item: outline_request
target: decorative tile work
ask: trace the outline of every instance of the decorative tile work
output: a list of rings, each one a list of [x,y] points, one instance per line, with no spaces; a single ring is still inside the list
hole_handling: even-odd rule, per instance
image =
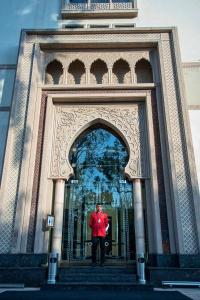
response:
[[[188,158],[186,150],[186,145],[183,121],[182,116],[180,99],[177,90],[177,77],[175,71],[173,67],[175,65],[174,61],[172,45],[171,46],[170,41],[162,41],[163,53],[164,67],[165,73],[167,94],[169,110],[170,123],[173,146],[173,151],[176,174],[178,198],[175,204],[177,209],[178,217],[177,223],[181,224],[183,238],[184,250],[185,254],[193,254],[198,253],[197,233],[197,229],[195,223],[195,217],[191,182],[188,162]]]
[[[71,174],[73,174],[73,170],[68,160],[68,154],[73,143],[80,133],[83,130],[95,123],[102,123],[109,126],[117,131],[119,135],[123,136],[128,147],[130,155],[128,163],[124,171],[132,178],[149,177],[149,170],[147,160],[146,138],[144,105],[133,104],[127,105],[120,104],[110,105],[85,105],[81,104],[77,106],[79,107],[70,105],[66,106],[56,106],[55,111],[55,131],[54,133],[55,139],[52,146],[52,155],[50,177],[53,178],[63,178],[68,179]]]
[[[39,128],[38,133],[37,150],[35,160],[34,178],[33,185],[32,194],[31,209],[29,223],[28,231],[27,246],[27,253],[29,253],[33,252],[34,246],[35,229],[36,225],[37,210],[38,204],[38,196],[39,192],[40,174],[41,167],[42,151],[43,146],[44,128],[45,122],[46,102],[46,95],[47,94],[43,93],[41,101],[41,108],[40,113]]]
[[[98,33],[94,31],[94,33],[83,33],[79,34],[75,32],[72,34],[67,33],[58,35],[30,35],[26,37],[28,42],[24,46],[24,50],[19,82],[17,82],[15,89],[17,89],[15,101],[16,105],[16,114],[15,119],[11,123],[14,133],[14,139],[10,151],[8,171],[8,176],[3,209],[3,214],[0,225],[0,253],[5,253],[9,252],[11,248],[16,201],[19,196],[18,189],[20,174],[21,163],[23,155],[24,132],[24,128],[26,121],[26,112],[28,103],[32,60],[32,45],[29,41],[47,43],[63,43],[93,42],[97,44],[103,42],[136,42],[159,41],[163,37],[162,43],[163,47],[164,70],[166,79],[167,95],[169,107],[170,122],[173,147],[174,151],[174,161],[176,173],[174,177],[177,179],[178,199],[175,199],[176,203],[178,222],[182,230],[183,236],[184,251],[191,254],[198,253],[197,234],[194,217],[193,197],[188,162],[187,152],[185,148],[185,134],[183,124],[180,99],[177,93],[176,75],[173,67],[174,63],[172,55],[172,49],[170,48],[169,37],[167,33],[162,34],[158,33],[135,33],[131,32],[123,33]],[[136,165],[133,159],[133,173]],[[106,91],[98,91],[104,93]],[[85,90],[80,93],[85,93]],[[174,184],[176,188],[176,183],[172,183]]]
[[[17,90],[16,94],[16,98],[14,100],[16,105],[15,108],[15,116],[13,120],[11,118],[10,126],[12,127],[14,139],[13,139],[11,148],[9,149],[10,153],[8,171],[8,178],[6,187],[5,192],[6,197],[5,197],[1,221],[0,226],[0,253],[7,253],[11,250],[13,234],[16,203],[18,197],[23,195],[18,194],[19,178],[23,153],[25,126],[29,94],[33,52],[33,45],[27,42],[24,46],[23,60],[21,67],[21,71],[19,75],[19,81],[16,83],[15,88]]]
[[[113,42],[111,41],[118,42],[125,42],[150,41],[157,41],[161,38],[161,34],[159,33],[135,33],[131,32],[123,33],[98,33],[94,31],[94,33],[92,33],[78,34],[77,32],[73,32],[73,34],[59,35],[54,34],[50,35],[45,35],[45,37],[42,35],[37,35],[37,42],[47,43],[66,42],[70,42],[77,43],[81,41],[92,42],[96,41]],[[35,37],[33,37],[34,40],[32,40],[32,36],[29,36],[29,41],[32,41],[35,41]]]

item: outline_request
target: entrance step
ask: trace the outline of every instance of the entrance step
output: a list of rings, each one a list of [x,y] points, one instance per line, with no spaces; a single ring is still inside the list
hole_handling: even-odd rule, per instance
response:
[[[75,285],[112,285],[116,286],[121,284],[129,286],[137,283],[136,278],[136,272],[135,267],[101,267],[97,266],[97,267],[60,267],[58,271],[58,276],[57,280],[58,284]]]
[[[53,285],[47,285],[47,284],[42,286],[42,290],[50,290],[48,289],[56,290],[60,289],[61,290],[84,290],[93,291],[91,290],[99,291],[112,290],[117,291],[124,290],[122,291],[137,290],[153,290],[154,286],[151,284],[142,285],[137,283],[138,282],[114,282],[116,283],[110,282],[98,282],[100,283],[94,282],[67,282],[69,283],[64,282],[60,282]]]

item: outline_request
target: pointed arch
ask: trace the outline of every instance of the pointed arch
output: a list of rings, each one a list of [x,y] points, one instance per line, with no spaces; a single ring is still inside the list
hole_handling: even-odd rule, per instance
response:
[[[73,145],[80,135],[81,135],[87,130],[91,127],[99,125],[104,127],[111,131],[117,136],[121,139],[126,146],[129,156],[130,154],[130,150],[129,143],[126,138],[122,132],[118,127],[106,120],[102,118],[97,118],[83,125],[81,128],[80,127],[77,131],[73,136],[68,145],[67,153],[68,151],[68,154],[70,150]]]
[[[102,60],[100,59],[98,59],[94,61],[91,66],[90,71],[91,76],[90,81],[93,84],[108,84],[108,71],[107,64]]]
[[[61,84],[63,80],[63,65],[56,59],[52,61],[47,65],[45,72],[45,84]]]
[[[79,84],[84,84],[86,83],[85,66],[83,62],[81,60],[77,59],[73,61],[72,61],[69,66],[68,69],[68,81],[67,79],[68,84],[72,85]]]
[[[149,61],[143,58],[138,61],[137,62],[135,66],[136,82],[139,83],[152,83],[153,81],[153,76],[152,69],[151,65]]]
[[[112,82],[116,84],[127,84],[131,83],[131,74],[130,67],[127,61],[121,58],[120,59],[116,61],[113,65],[112,71],[113,75]]]

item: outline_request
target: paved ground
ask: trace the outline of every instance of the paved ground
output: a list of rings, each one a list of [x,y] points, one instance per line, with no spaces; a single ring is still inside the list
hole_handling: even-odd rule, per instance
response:
[[[19,300],[80,300],[141,300],[200,300],[200,289],[154,289],[154,291],[148,290],[143,290],[121,291],[115,291],[89,290],[48,290],[28,289],[0,289],[0,300],[11,300],[9,299]]]
[[[172,288],[171,290],[170,288],[165,290],[168,292],[170,292],[177,291],[188,297],[190,298],[188,299],[196,300],[200,300],[200,288],[180,288],[176,289]],[[156,291],[163,291],[163,289],[153,289]]]

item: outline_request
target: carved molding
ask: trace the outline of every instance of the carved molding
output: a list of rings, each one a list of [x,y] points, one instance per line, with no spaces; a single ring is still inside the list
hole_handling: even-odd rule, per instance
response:
[[[130,67],[134,67],[138,60],[144,58],[150,62],[150,58],[151,54],[154,50],[135,50],[135,49],[132,51],[91,51],[83,50],[80,54],[80,52],[76,50],[72,51],[60,52],[55,52],[51,53],[47,52],[45,54],[45,60],[44,69],[45,71],[46,67],[51,61],[56,60],[58,61],[67,69],[72,62],[76,60],[80,60],[84,63],[85,67],[90,68],[93,63],[97,60],[100,59],[104,61],[110,69],[111,68],[112,68],[115,62],[120,59],[127,61]]]
[[[84,130],[97,123],[102,123],[113,129],[124,141],[127,146],[129,153],[129,160],[124,172],[131,178],[140,178],[149,176],[148,164],[146,163],[147,151],[145,146],[146,140],[144,108],[143,104],[121,105],[115,105],[115,106],[107,104],[108,105],[84,105],[74,106],[70,105],[64,106],[55,106],[55,116],[54,137],[52,148],[53,149],[50,170],[50,177],[54,179],[59,178],[69,179],[69,177],[73,174],[73,170],[68,159],[70,149],[76,139]]]

